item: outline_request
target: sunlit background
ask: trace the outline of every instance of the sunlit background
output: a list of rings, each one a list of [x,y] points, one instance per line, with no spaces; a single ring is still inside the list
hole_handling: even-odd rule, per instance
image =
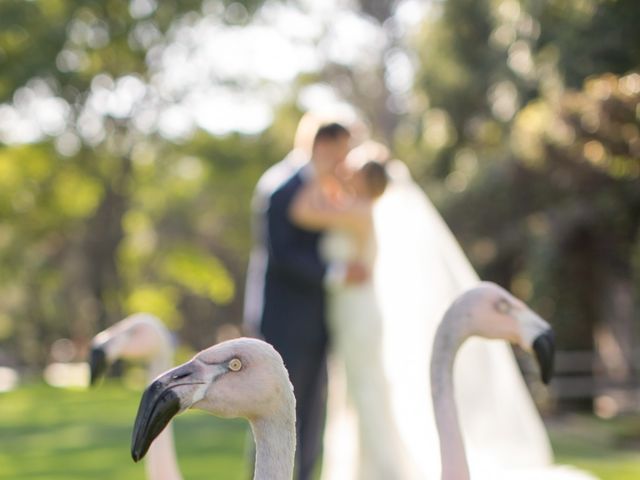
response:
[[[250,238],[249,206],[252,189],[261,173],[288,153],[299,117],[307,110],[336,110],[365,122],[373,137],[390,145],[441,211],[481,276],[506,286],[552,323],[558,339],[557,377],[547,391],[532,381],[532,391],[548,422],[559,459],[594,469],[605,479],[640,478],[639,350],[640,236],[640,3],[634,0],[181,0],[3,0],[0,4],[0,393],[0,444],[0,478],[95,478],[142,478],[142,469],[128,462],[129,429],[143,378],[133,370],[99,393],[53,388],[85,384],[87,344],[95,333],[131,313],[144,310],[158,315],[179,338],[179,360],[217,340],[238,334]],[[108,435],[82,411],[84,404],[102,405],[123,402]],[[203,447],[194,442],[183,448],[186,477],[204,478]],[[233,425],[236,451],[222,462],[230,478],[242,478],[243,426]],[[76,446],[84,456],[77,466],[63,460]]]

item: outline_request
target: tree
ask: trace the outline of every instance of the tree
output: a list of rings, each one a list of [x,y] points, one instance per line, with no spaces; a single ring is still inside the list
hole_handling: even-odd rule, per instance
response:
[[[507,286],[551,320],[558,333],[561,350],[596,350],[596,369],[604,373],[604,383],[615,381],[623,385],[634,381],[632,349],[637,333],[632,321],[639,297],[633,285],[637,275],[638,196],[637,105],[637,69],[636,29],[631,27],[640,11],[635,1],[537,2],[506,0],[485,3],[449,0],[425,26],[421,44],[417,46],[423,59],[415,96],[427,110],[417,109],[400,132],[399,145],[430,194],[442,208],[446,218],[482,276]]]
[[[25,124],[18,132],[0,132],[0,170],[2,226],[0,285],[0,352],[12,363],[41,365],[47,361],[51,343],[62,336],[72,338],[80,348],[96,332],[134,310],[143,309],[155,312],[176,329],[187,316],[199,324],[210,322],[203,334],[189,333],[199,347],[214,337],[214,310],[235,300],[247,243],[234,242],[249,235],[243,219],[250,193],[258,171],[283,154],[267,135],[256,138],[233,137],[220,139],[199,135],[185,145],[177,145],[142,127],[137,117],[142,108],[157,107],[159,99],[151,87],[149,52],[170,42],[173,26],[199,11],[202,1],[165,2],[67,1],[3,2],[0,6],[0,100],[4,113]],[[252,13],[260,2],[246,1],[233,6]],[[233,241],[223,243],[217,226],[225,224]],[[200,302],[206,306],[196,311],[190,305]]]

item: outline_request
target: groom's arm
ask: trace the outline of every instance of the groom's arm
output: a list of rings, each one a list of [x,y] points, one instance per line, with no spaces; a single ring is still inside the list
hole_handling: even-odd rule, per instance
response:
[[[297,244],[293,235],[293,228],[288,218],[288,211],[294,192],[285,189],[276,192],[271,196],[267,212],[267,243],[274,266],[286,274],[303,282],[317,286],[323,286],[328,267],[317,255],[313,255]]]

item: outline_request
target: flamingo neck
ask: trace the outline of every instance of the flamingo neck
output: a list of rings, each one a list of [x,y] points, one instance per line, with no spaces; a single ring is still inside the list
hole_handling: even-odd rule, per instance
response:
[[[446,315],[438,328],[434,341],[431,365],[431,385],[434,413],[440,441],[441,475],[441,480],[469,480],[470,476],[468,464],[454,396],[453,369],[456,353],[466,338],[463,327]]]
[[[158,437],[154,441],[149,449],[145,466],[147,474],[147,478],[151,480],[182,480],[182,478],[177,461],[173,437],[173,430],[171,425],[168,425]]]
[[[156,355],[150,360],[147,370],[147,378],[149,384],[158,376],[173,367],[173,350],[168,347],[160,349]]]
[[[147,478],[151,480],[182,480],[182,477],[177,460],[174,442],[173,429],[171,423],[159,434],[150,447],[145,466],[147,474]],[[173,352],[168,349],[162,349],[151,361],[148,368],[149,383],[162,373],[168,370],[172,367]]]
[[[250,421],[256,445],[256,455],[254,475],[254,480],[291,480],[293,476],[295,448],[295,412],[293,407],[275,415],[262,417]]]

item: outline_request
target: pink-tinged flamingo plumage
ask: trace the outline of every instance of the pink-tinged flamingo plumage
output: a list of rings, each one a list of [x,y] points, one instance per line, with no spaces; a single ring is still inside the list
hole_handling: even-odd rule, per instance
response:
[[[91,344],[91,382],[93,386],[105,372],[109,364],[119,359],[140,361],[146,364],[148,381],[150,381],[173,365],[174,350],[170,333],[161,321],[156,317],[147,313],[137,313],[126,318],[96,335]],[[168,428],[159,435],[150,451],[146,464],[147,478],[151,480],[182,480],[182,476],[179,470],[174,446],[172,429]]]
[[[221,343],[200,352],[192,360],[161,375],[146,389],[141,400],[134,427],[131,450],[133,459],[137,461],[145,455],[150,445],[174,416],[189,408],[200,409],[224,418],[244,417],[250,422],[256,445],[254,480],[291,480],[293,473],[295,446],[295,399],[287,371],[280,356],[271,345],[257,339],[241,338]]]
[[[550,379],[553,367],[554,342],[550,326],[522,302],[497,285],[488,281],[461,294],[446,311],[435,337],[431,361],[431,385],[434,411],[440,440],[440,452],[442,469],[441,480],[498,479],[523,479],[594,480],[594,476],[568,467],[551,466],[528,470],[522,469],[516,470],[484,465],[480,467],[468,464],[454,396],[453,367],[457,351],[469,337],[476,336],[492,339],[502,339],[519,346],[526,351],[535,353],[539,364],[543,381],[547,383]]]

